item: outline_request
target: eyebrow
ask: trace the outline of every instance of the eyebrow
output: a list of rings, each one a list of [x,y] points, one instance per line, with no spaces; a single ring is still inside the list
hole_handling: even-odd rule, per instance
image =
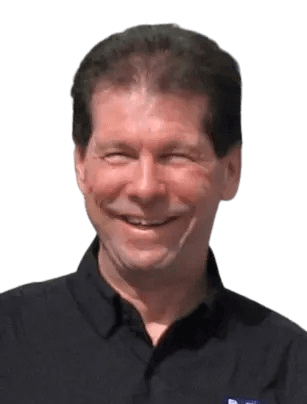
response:
[[[159,152],[163,151],[164,152],[170,152],[176,149],[186,150],[192,153],[196,154],[200,154],[200,149],[199,145],[191,144],[187,143],[183,143],[177,140],[173,140],[159,148]],[[108,141],[102,142],[96,142],[95,149],[98,152],[102,152],[106,150],[106,149],[115,148],[133,151],[135,149],[127,143],[121,140],[113,139]]]

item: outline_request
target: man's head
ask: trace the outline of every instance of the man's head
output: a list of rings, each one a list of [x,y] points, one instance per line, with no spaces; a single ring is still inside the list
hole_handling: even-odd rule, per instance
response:
[[[238,64],[230,55],[218,47],[216,43],[204,36],[171,24],[161,25],[144,25],[131,28],[121,33],[114,34],[99,43],[85,56],[75,76],[71,94],[73,98],[73,138],[76,145],[86,149],[92,130],[91,103],[93,93],[99,85],[103,88],[115,88],[128,89],[140,87],[146,88],[147,92],[154,94],[170,93],[175,94],[186,93],[209,96],[210,104],[210,115],[203,120],[203,130],[211,140],[217,156],[224,157],[233,145],[241,144],[241,79]]]
[[[237,190],[240,176],[240,77],[234,61],[211,41],[199,35],[169,25],[138,27],[111,37],[99,44],[86,56],[77,73],[72,91],[74,98],[74,139],[76,144],[75,157],[78,184],[84,196],[89,217],[99,236],[105,253],[104,260],[105,265],[114,266],[122,270],[133,269],[134,274],[146,273],[150,270],[168,272],[171,276],[182,267],[187,268],[191,265],[199,270],[203,265],[214,219],[220,201],[233,198]],[[167,222],[162,224],[145,223],[144,229],[136,222],[142,220]]]

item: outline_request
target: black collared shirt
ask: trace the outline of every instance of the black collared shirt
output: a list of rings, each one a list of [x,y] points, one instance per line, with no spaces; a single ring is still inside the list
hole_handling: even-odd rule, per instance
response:
[[[213,254],[210,248],[206,269],[212,297],[197,307],[194,312],[172,325],[154,348],[138,313],[130,304],[121,299],[103,279],[98,272],[97,255],[99,244],[97,236],[84,256],[76,273],[52,280],[23,286],[0,295],[0,404],[7,404],[227,404],[307,404],[307,333],[298,326],[282,316],[262,306],[223,287]]]

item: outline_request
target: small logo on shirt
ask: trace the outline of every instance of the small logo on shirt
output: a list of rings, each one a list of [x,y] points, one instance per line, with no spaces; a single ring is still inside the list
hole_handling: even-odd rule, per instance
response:
[[[225,398],[225,400],[221,403],[224,404],[268,404],[268,403],[262,400],[257,400],[248,398],[238,397],[227,397],[229,398]]]

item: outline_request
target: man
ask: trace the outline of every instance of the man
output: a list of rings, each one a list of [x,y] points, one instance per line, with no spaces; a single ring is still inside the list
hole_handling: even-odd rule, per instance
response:
[[[2,294],[0,310],[0,403],[81,403],[168,403],[233,403],[307,403],[307,333],[298,326],[276,313],[223,287],[209,242],[214,220],[220,201],[233,199],[238,189],[241,169],[241,133],[240,124],[241,80],[238,66],[234,59],[206,37],[173,25],[149,25],[135,27],[110,37],[96,45],[83,60],[75,76],[72,93],[74,103],[73,132],[77,181],[85,200],[86,209],[97,235],[82,260],[76,273],[46,282],[24,286]]]

